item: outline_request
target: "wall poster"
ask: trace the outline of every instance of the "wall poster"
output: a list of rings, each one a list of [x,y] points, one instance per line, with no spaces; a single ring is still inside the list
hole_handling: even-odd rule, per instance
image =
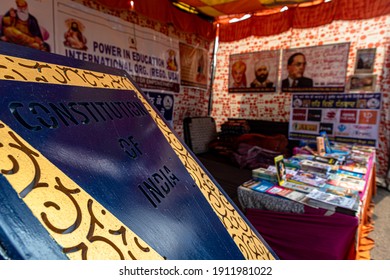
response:
[[[352,94],[348,93],[336,94],[299,94],[297,93],[292,95],[292,106],[290,115],[289,130],[289,139],[297,140],[306,139],[314,141],[321,131],[325,131],[331,140],[339,142],[372,146],[378,146],[378,140],[380,119],[381,97],[381,93],[372,93]]]
[[[349,50],[350,44],[348,43],[335,44],[283,50],[282,61],[282,77],[281,90],[284,92],[344,92],[346,84],[346,76]]]
[[[188,86],[198,87],[206,89],[209,75],[209,55],[207,49],[196,48],[192,46],[182,43],[179,44],[180,52],[180,57],[181,79],[181,85]]]
[[[375,48],[371,48],[369,49],[359,49],[357,50],[355,68],[355,73],[371,73],[373,72],[374,64],[375,60],[376,50]]]
[[[153,104],[156,108],[156,109],[168,123],[172,126],[173,126],[174,101],[174,96],[175,95],[166,93],[149,91],[144,91],[145,94],[149,100],[151,104]]]
[[[146,89],[174,92],[180,92],[180,70],[179,41],[154,30],[136,25],[116,17],[98,11],[69,0],[1,0],[0,5],[0,40],[40,50],[54,53],[77,59],[111,67],[127,71],[141,88]]]
[[[279,49],[274,51],[265,51],[230,55],[229,60],[229,82],[228,89],[229,93],[242,92],[275,92],[278,81],[278,73],[280,54]]]
[[[350,92],[357,91],[373,92],[375,91],[376,81],[377,75],[363,74],[355,74],[357,75],[352,75],[350,78],[349,88]]]

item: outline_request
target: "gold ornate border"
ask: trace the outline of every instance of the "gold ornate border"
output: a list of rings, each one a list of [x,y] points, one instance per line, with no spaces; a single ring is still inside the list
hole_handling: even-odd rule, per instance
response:
[[[134,90],[169,143],[185,167],[196,183],[202,193],[246,259],[256,259],[271,260],[275,258],[268,249],[217,187],[175,135],[159,116],[143,96],[126,77],[115,76],[97,72],[51,64],[33,61],[25,59],[0,55],[0,68],[2,69],[0,79],[7,80],[25,81],[43,83],[60,84],[89,87]]]
[[[109,259],[130,260],[141,259],[160,260],[164,259],[138,236],[121,222],[113,215],[47,159],[1,121],[0,122],[0,173],[4,175],[18,194],[50,234],[62,247],[65,254],[71,259],[77,260],[94,259]]]

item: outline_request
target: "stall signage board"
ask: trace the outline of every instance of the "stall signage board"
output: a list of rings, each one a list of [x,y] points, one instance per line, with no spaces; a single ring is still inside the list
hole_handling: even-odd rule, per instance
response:
[[[0,96],[0,228],[1,258],[18,259],[198,259],[275,259],[277,256],[186,146],[169,127],[161,115],[149,102],[147,98],[123,71],[11,45],[3,42],[0,46]]]
[[[378,146],[381,100],[381,93],[359,93],[353,94],[349,93],[337,94],[297,94],[292,94],[292,106],[290,115],[289,130],[289,139],[300,140],[305,139],[315,141],[320,132],[326,132],[330,140],[346,143],[373,146]]]

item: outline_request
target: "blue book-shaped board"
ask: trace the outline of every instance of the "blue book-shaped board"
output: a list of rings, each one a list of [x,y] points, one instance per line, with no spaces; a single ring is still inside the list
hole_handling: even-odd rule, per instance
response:
[[[126,72],[120,70],[20,47],[6,43],[0,43],[0,259],[151,259],[155,260],[200,259],[278,259],[274,252],[176,134],[167,124]]]

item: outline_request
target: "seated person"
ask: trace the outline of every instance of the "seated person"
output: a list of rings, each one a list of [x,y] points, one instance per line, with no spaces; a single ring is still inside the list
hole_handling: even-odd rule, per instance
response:
[[[2,21],[2,26],[0,40],[5,41],[46,51],[50,51],[50,48],[48,44],[44,42],[40,27],[37,20],[34,16],[29,13],[28,8],[28,3],[24,0],[16,0],[17,9],[12,8],[3,16]]]

